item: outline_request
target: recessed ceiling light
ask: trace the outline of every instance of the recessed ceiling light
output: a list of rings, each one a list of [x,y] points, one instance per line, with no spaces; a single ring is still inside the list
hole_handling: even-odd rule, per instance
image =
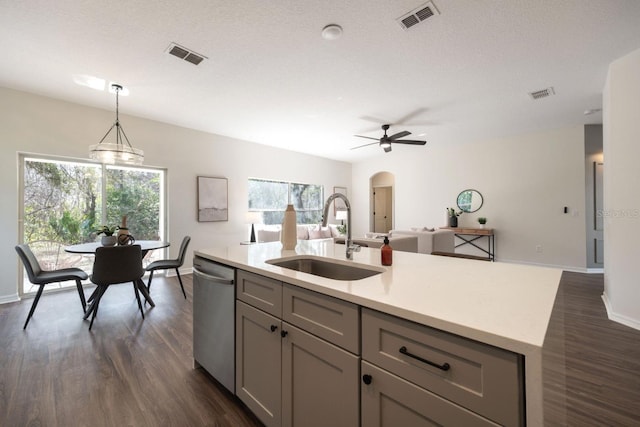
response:
[[[341,36],[343,32],[342,27],[336,24],[329,24],[322,29],[322,37],[326,40],[335,40],[341,37]]]

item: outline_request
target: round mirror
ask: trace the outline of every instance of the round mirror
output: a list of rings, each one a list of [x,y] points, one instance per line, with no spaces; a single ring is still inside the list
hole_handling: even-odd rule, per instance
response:
[[[464,212],[469,213],[475,212],[481,208],[483,204],[483,198],[481,194],[476,190],[471,189],[467,189],[459,193],[457,200],[457,204],[460,210]]]

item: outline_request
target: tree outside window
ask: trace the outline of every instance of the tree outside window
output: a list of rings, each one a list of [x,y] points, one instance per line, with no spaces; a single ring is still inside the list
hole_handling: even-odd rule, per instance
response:
[[[250,211],[259,211],[263,213],[263,220],[265,224],[281,224],[284,218],[284,212],[288,204],[292,204],[296,212],[297,224],[314,224],[322,221],[323,197],[323,189],[321,185],[297,183],[282,181],[265,180],[250,178],[248,184],[248,203]]]

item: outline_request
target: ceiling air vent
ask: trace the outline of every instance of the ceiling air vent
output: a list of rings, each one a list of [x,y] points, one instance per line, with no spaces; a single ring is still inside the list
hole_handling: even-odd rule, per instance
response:
[[[166,52],[170,54],[193,64],[196,65],[200,64],[206,57],[202,55],[196,53],[186,48],[175,43],[171,43],[171,45],[167,48]]]
[[[418,24],[435,15],[439,15],[438,11],[433,3],[430,1],[396,19],[405,30]]]
[[[548,88],[544,89],[533,92],[530,92],[529,95],[533,100],[536,100],[548,97],[556,94],[552,86]]]

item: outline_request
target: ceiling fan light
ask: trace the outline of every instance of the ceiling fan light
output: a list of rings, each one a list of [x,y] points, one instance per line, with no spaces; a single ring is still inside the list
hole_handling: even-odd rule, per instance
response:
[[[383,142],[381,142],[380,145],[381,147],[387,149],[385,148],[389,148],[391,147],[391,143],[387,141]]]
[[[326,40],[335,40],[341,37],[341,36],[343,32],[342,27],[336,24],[329,24],[323,28],[321,33],[322,37]]]

